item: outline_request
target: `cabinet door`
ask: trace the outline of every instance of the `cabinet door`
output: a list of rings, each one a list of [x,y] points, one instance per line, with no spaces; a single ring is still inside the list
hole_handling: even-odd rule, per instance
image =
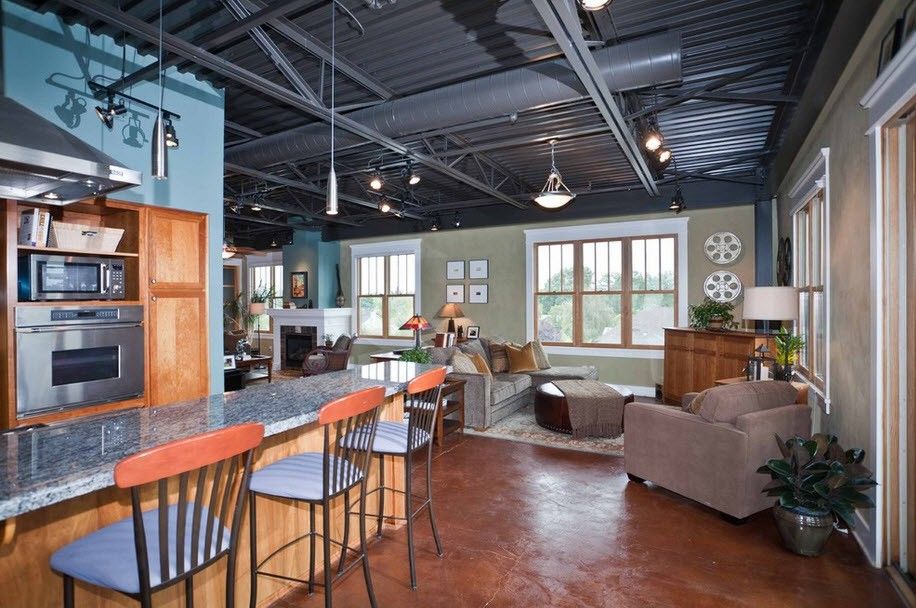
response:
[[[149,313],[150,405],[158,405],[207,396],[209,387],[207,303],[205,292],[160,292],[149,297]]]
[[[204,289],[206,281],[207,241],[207,217],[201,214],[170,210],[150,209],[148,219],[149,266],[148,277],[151,289]]]
[[[713,386],[717,376],[716,364],[718,347],[717,342],[719,336],[705,332],[697,332],[694,336],[694,343],[692,367],[691,391],[702,391]]]
[[[755,342],[753,336],[737,336],[723,335],[721,339],[721,348],[717,368],[717,379],[724,379],[744,376],[748,358],[754,355]]]

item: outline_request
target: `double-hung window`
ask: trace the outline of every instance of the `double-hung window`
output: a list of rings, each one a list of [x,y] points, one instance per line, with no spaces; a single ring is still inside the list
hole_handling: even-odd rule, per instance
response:
[[[531,271],[533,279],[530,319],[531,334],[548,346],[623,349],[658,349],[664,345],[664,327],[678,326],[683,314],[678,288],[679,274],[679,245],[686,246],[686,223],[675,225],[683,228],[683,233],[638,234],[653,229],[676,226],[652,221],[559,229],[573,236],[580,234],[588,238],[531,243]],[[539,231],[529,231],[529,242],[541,234],[550,235]],[[593,238],[602,231],[610,234],[605,238]]]
[[[263,265],[251,266],[249,270],[249,292],[268,290],[272,288],[274,293],[274,298],[264,303],[266,308],[283,308],[283,268],[282,264]],[[254,317],[253,324],[255,331],[271,331],[271,318],[266,313]]]
[[[419,240],[378,244],[356,245],[351,246],[354,295],[356,314],[355,324],[357,333],[363,338],[396,339],[407,339],[413,336],[412,331],[399,329],[418,309]]]
[[[819,189],[815,194],[805,201],[803,205],[794,212],[794,223],[796,247],[795,274],[795,285],[798,291],[799,314],[798,333],[805,339],[805,346],[799,355],[798,365],[802,373],[819,387],[823,388],[826,372],[826,305],[824,283],[825,268],[824,263],[824,189]]]

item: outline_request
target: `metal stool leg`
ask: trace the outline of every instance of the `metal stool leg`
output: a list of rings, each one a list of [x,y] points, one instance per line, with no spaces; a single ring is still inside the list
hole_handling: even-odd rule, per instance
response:
[[[442,558],[443,554],[442,546],[434,516],[432,494],[431,467],[431,460],[432,450],[430,444],[426,465],[427,489],[427,508],[431,526],[436,546],[438,556]]]
[[[417,590],[417,582],[413,530],[411,469],[411,460],[409,452],[405,459],[405,505],[409,563],[411,586],[413,590]]]
[[[344,491],[344,525],[341,554],[338,569],[338,575],[342,573],[344,568],[349,540],[350,522],[350,509],[349,490]]]
[[[310,511],[309,515],[310,523],[310,536],[309,545],[310,549],[309,566],[309,576],[308,591],[309,595],[313,594],[314,590],[315,562],[315,553],[316,549],[315,536],[315,504],[310,502],[309,507]]]
[[[250,516],[249,520],[250,544],[250,597],[249,604],[250,608],[255,608],[257,603],[257,584],[258,568],[257,554],[256,495],[252,493],[249,498],[249,504]]]
[[[366,533],[366,520],[365,516],[366,498],[366,482],[364,478],[363,483],[362,482],[359,510],[359,526],[361,557],[363,564],[363,569],[371,608],[377,608],[377,603],[372,582],[368,560]]]
[[[74,580],[72,577],[64,575],[63,578],[63,602],[64,608],[75,608],[74,595]]]
[[[380,538],[382,537],[382,533],[384,512],[384,503],[385,491],[384,487],[385,483],[385,464],[383,455],[379,455],[379,487],[377,527],[376,536]]]
[[[193,576],[189,576],[185,581],[185,602],[186,608],[193,608],[194,604],[193,581]],[[228,571],[227,574],[228,577]]]
[[[322,504],[323,534],[323,570],[324,578],[325,608],[332,608],[332,593],[333,577],[331,565],[330,522],[330,508],[329,501],[325,499]]]

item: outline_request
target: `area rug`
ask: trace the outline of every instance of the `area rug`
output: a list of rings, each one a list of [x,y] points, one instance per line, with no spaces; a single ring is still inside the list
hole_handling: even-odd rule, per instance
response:
[[[608,438],[592,437],[576,439],[569,435],[548,430],[537,425],[534,414],[533,405],[528,405],[481,432],[467,427],[464,433],[481,436],[521,442],[549,447],[597,453],[621,457],[624,455],[624,435],[612,439]]]

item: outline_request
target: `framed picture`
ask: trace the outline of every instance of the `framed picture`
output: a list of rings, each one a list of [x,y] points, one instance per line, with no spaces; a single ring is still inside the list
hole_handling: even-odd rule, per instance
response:
[[[911,0],[903,14],[902,21],[902,27],[900,41],[900,45],[901,47],[909,40],[916,30],[916,0]]]
[[[480,326],[467,326],[466,337],[469,339],[475,339],[479,338]]]
[[[463,280],[465,277],[465,260],[458,260],[456,261],[447,261],[447,280]]]
[[[224,370],[234,369],[236,368],[235,355],[224,355]]]
[[[488,279],[488,259],[483,259],[479,260],[469,260],[469,279]]]
[[[308,298],[308,273],[303,271],[304,272],[294,272],[290,273],[290,297],[295,298]]]
[[[898,19],[891,27],[884,37],[881,42],[878,63],[878,75],[880,75],[893,58],[899,47],[899,33],[902,20]]]
[[[446,303],[464,303],[464,285],[447,285],[446,290],[447,290],[446,299]]]
[[[479,303],[484,304],[488,303],[488,285],[484,284],[477,285],[469,285],[469,303]]]

